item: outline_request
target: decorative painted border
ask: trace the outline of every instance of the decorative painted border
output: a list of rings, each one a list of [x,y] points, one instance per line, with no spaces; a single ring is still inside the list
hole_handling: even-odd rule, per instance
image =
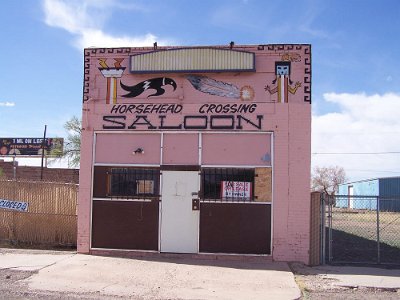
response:
[[[89,100],[89,90],[90,72],[91,56],[100,53],[98,54],[111,53],[115,53],[119,54],[124,53],[130,54],[132,50],[132,48],[88,48],[84,50],[84,69],[83,90],[83,102],[85,102]],[[142,49],[146,49],[148,48],[144,48]],[[135,48],[138,49],[140,48]]]
[[[90,55],[91,51],[86,49],[85,48],[84,55],[84,70],[83,89],[83,102],[88,101],[89,97],[88,95],[89,93],[89,82],[90,78],[89,74],[90,70],[90,60],[91,62]]]
[[[269,51],[281,51],[300,50],[304,50],[304,75],[305,73],[304,82],[304,101],[311,103],[311,81],[312,77],[311,58],[311,44],[262,44],[257,46],[257,50],[262,51],[266,50]]]
[[[304,70],[305,75],[304,80],[304,100],[305,102],[309,102],[311,105],[311,86],[312,70],[311,61],[312,63],[311,56],[311,45],[308,45],[308,46],[304,48],[304,52],[305,56],[304,60],[305,66],[305,72]]]

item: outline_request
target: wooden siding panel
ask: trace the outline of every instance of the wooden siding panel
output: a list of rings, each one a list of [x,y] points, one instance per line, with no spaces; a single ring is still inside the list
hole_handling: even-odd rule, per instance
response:
[[[259,204],[215,203],[201,203],[200,214],[200,252],[217,253],[257,254],[271,254],[270,244],[271,242],[271,206]]]
[[[93,201],[92,248],[124,249],[137,250],[158,250],[159,201],[146,202],[120,201]]]

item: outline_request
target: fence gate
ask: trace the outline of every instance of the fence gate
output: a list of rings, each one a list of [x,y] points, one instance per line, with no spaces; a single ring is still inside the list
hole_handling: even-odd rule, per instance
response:
[[[322,224],[325,224],[322,234],[323,240],[321,247],[323,262],[328,263],[344,263],[400,264],[400,197],[385,198],[376,196],[356,196],[351,195],[337,195],[333,196],[325,195],[321,195],[321,210]]]

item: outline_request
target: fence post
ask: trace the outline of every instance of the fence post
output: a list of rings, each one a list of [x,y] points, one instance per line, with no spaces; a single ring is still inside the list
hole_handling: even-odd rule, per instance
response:
[[[377,223],[376,221],[377,225],[377,262],[379,265],[381,261],[380,254],[380,220],[379,216],[380,218],[379,212],[380,214],[380,197],[378,196],[376,197],[377,201]]]
[[[317,192],[312,192],[310,196],[311,200],[310,211],[310,248],[309,263],[311,266],[320,265],[322,264],[321,247],[321,205],[321,193]]]
[[[326,264],[326,232],[325,225],[326,227],[325,220],[325,213],[326,215],[325,206],[325,202],[324,195],[322,192],[320,198],[321,203],[320,207],[321,217],[321,229],[320,233],[321,235],[321,264]]]
[[[327,196],[328,202],[327,200],[328,206],[328,260],[330,264],[332,261],[332,205],[332,196],[328,195]]]
[[[16,226],[16,213],[15,211],[11,211],[12,219],[12,223],[10,227],[11,229],[11,237],[9,238],[12,244],[16,243],[17,242],[16,233],[17,229],[16,231],[17,224]],[[16,201],[20,199],[17,198],[17,182],[15,178],[13,182],[12,180],[13,193],[12,191],[12,200]]]

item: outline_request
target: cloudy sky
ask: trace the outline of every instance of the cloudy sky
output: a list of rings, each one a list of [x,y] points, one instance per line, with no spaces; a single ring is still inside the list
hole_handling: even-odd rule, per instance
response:
[[[120,0],[4,0],[0,11],[1,65],[3,70],[0,74],[0,137],[42,137],[44,125],[48,124],[48,136],[59,137],[67,136],[62,125],[74,115],[80,116],[82,98],[83,48],[93,46],[102,47],[125,46],[151,46],[155,40],[160,45],[221,45],[233,41],[237,44],[312,43],[313,83],[312,87],[313,111],[312,159],[314,166],[340,165],[344,167],[350,180],[400,175],[400,38],[400,0],[288,0],[284,1],[246,0],[192,1],[188,0],[150,1]]]

